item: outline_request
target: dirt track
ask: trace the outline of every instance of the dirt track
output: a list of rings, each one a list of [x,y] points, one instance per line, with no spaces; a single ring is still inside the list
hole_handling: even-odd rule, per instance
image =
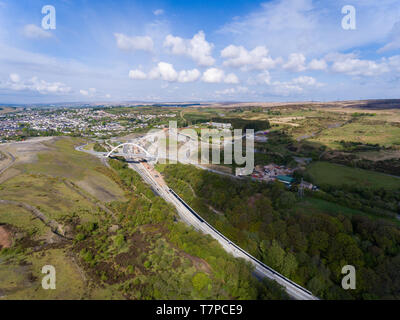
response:
[[[54,220],[50,219],[40,211],[36,208],[26,203],[9,200],[0,200],[0,204],[9,204],[18,206],[23,208],[29,211],[37,218],[43,222],[43,223],[51,228],[52,232],[61,237],[69,239],[65,236],[65,235],[63,231],[64,229],[65,228]]]
[[[15,158],[12,154],[6,151],[3,152],[6,154],[8,161],[8,162],[4,167],[0,169],[0,174],[1,174],[13,165],[16,159]]]

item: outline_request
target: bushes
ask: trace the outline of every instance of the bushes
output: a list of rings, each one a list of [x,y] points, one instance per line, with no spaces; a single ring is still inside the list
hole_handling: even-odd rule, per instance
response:
[[[95,257],[90,251],[86,249],[82,249],[80,252],[80,255],[82,259],[92,267],[96,264]]]
[[[211,285],[211,282],[209,278],[205,273],[199,272],[192,278],[192,283],[195,290],[200,291],[204,288],[208,288],[209,285]]]
[[[100,143],[96,142],[93,147],[93,150],[97,152],[107,152],[107,151]]]
[[[122,249],[122,247],[126,245],[125,236],[123,234],[119,234],[115,237],[114,242],[114,244],[118,250]]]
[[[80,233],[76,235],[75,240],[78,241],[82,241],[86,238],[85,234],[81,233]]]
[[[214,122],[221,123],[231,123],[233,128],[236,129],[240,129],[244,130],[248,129],[252,129],[255,131],[265,130],[270,128],[270,124],[268,120],[249,120],[238,118],[212,118],[213,123]]]

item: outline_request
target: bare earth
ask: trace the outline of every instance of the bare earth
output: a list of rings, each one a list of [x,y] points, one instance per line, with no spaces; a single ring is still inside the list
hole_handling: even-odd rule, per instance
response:
[[[0,249],[5,248],[10,248],[12,244],[12,242],[11,233],[7,230],[5,226],[0,226]]]

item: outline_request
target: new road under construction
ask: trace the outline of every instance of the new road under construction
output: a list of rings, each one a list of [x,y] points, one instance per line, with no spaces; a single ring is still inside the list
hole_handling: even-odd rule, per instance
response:
[[[254,273],[258,278],[262,278],[266,277],[275,281],[285,288],[286,292],[294,299],[301,300],[319,300],[310,291],[297,284],[263,263],[238,246],[218,231],[206,221],[196,212],[175,192],[167,185],[156,170],[148,162],[133,161],[129,161],[129,167],[137,172],[148,185],[160,196],[168,202],[174,205],[181,220],[187,224],[192,226],[197,230],[209,235],[219,242],[223,248],[237,258],[242,258],[251,263],[254,267]],[[91,154],[103,158],[107,155],[90,151]],[[82,147],[77,150],[86,151]],[[127,155],[129,159],[132,159],[132,155]]]

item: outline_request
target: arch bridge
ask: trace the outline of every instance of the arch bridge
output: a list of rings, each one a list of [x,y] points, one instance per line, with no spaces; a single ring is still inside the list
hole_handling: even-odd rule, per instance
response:
[[[139,145],[135,143],[130,142],[128,143],[123,143],[113,148],[106,156],[106,157],[110,157],[116,151],[120,148],[126,149],[123,147],[131,146],[135,147],[142,151],[143,153],[138,154],[136,153],[123,151],[123,153],[117,153],[113,155],[117,156],[121,156],[137,158],[143,158],[147,160],[156,160],[157,158],[149,153],[146,149]]]

